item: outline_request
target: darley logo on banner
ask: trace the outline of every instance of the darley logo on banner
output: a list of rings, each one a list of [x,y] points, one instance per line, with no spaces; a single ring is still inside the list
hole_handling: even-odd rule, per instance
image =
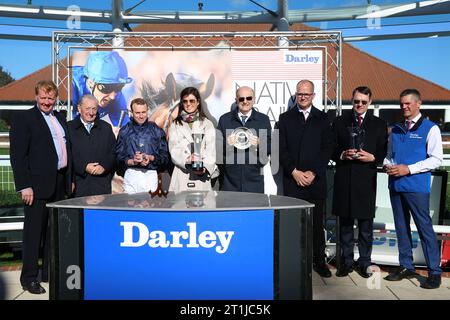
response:
[[[315,64],[320,63],[321,65],[321,54],[322,53],[316,51],[312,52],[305,52],[299,51],[301,52],[293,52],[285,53],[284,55],[285,59],[284,62],[287,63],[306,64],[311,63]],[[320,55],[316,54],[320,53]]]
[[[84,299],[163,299],[168,300],[191,299],[241,299],[262,300],[273,299],[273,280],[274,271],[273,232],[274,214],[273,210],[215,212],[181,212],[109,211],[86,209],[84,216]]]
[[[256,98],[254,107],[259,111],[268,115],[273,126],[278,119],[280,114],[288,110],[288,108],[295,106],[296,102],[296,85],[300,80],[305,79],[312,81],[315,86],[315,91],[316,95],[313,104],[318,108],[322,110],[323,88],[323,51],[317,50],[280,51],[232,51],[232,67],[233,91],[242,86],[248,86],[254,89]]]

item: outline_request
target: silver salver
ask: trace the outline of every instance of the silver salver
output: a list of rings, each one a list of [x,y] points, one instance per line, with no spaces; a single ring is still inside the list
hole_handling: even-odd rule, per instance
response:
[[[235,139],[234,147],[238,149],[244,150],[250,147],[251,143],[251,138],[253,135],[252,131],[248,128],[244,127],[239,127],[235,129],[234,129],[231,135],[234,135]]]

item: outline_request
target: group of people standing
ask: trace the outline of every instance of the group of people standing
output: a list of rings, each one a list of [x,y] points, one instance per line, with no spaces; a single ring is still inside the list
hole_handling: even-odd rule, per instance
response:
[[[283,169],[283,195],[305,200],[314,204],[313,215],[313,269],[325,278],[332,274],[325,263],[325,242],[323,228],[324,210],[327,191],[326,170],[330,158],[336,162],[333,212],[340,217],[343,265],[338,266],[336,276],[345,276],[354,269],[363,277],[368,277],[373,236],[373,220],[375,213],[376,167],[384,162],[389,177],[389,184],[400,253],[400,268],[386,279],[395,281],[415,276],[412,257],[409,223],[411,213],[418,228],[430,272],[423,288],[435,288],[440,286],[439,250],[429,214],[430,170],[439,166],[442,159],[442,148],[438,127],[420,114],[420,93],[416,90],[405,90],[401,95],[401,109],[406,120],[414,122],[409,128],[403,123],[394,126],[388,144],[388,132],[386,122],[366,112],[372,101],[372,93],[368,87],[358,87],[353,92],[353,112],[337,117],[331,125],[326,114],[313,106],[314,84],[308,80],[300,80],[296,87],[296,106],[281,115],[275,126],[279,131],[279,142],[271,141],[272,128],[268,116],[254,109],[255,93],[250,87],[240,87],[236,92],[236,107],[219,118],[217,130],[202,110],[202,101],[199,91],[192,86],[181,90],[177,113],[166,133],[149,119],[148,103],[142,98],[133,99],[130,104],[131,121],[121,128],[116,139],[110,124],[98,118],[98,102],[95,96],[88,94],[81,97],[77,105],[79,116],[67,123],[62,115],[54,109],[59,90],[52,81],[41,81],[35,86],[36,104],[32,109],[21,112],[14,117],[10,130],[11,160],[17,191],[21,194],[25,207],[23,239],[23,266],[20,280],[24,289],[35,294],[46,292],[39,282],[48,280],[48,211],[46,204],[71,196],[75,197],[111,193],[111,180],[115,172],[124,176],[123,187],[126,193],[155,191],[158,186],[158,173],[168,170],[171,175],[169,191],[179,192],[185,190],[210,191],[217,177],[220,190],[264,193],[263,166],[268,163],[272,143],[279,143],[280,163]],[[364,148],[350,147],[348,127],[364,128]],[[360,256],[355,265],[353,258],[353,226],[356,218],[359,227],[358,244]],[[235,132],[244,129],[250,131],[250,135],[244,134],[244,147]],[[217,158],[216,147],[222,148],[221,160]],[[38,262],[40,255],[44,261],[39,274]]]
[[[370,269],[373,238],[373,220],[375,216],[375,207],[377,183],[377,166],[382,165],[389,178],[388,185],[396,232],[399,255],[399,267],[385,277],[386,281],[396,281],[417,276],[413,263],[412,240],[410,222],[412,216],[418,231],[428,269],[428,277],[420,286],[426,289],[436,289],[441,285],[440,252],[436,235],[434,232],[429,207],[431,183],[431,171],[441,165],[443,157],[442,140],[438,126],[420,113],[421,99],[419,91],[415,89],[406,89],[400,93],[400,108],[404,120],[395,124],[389,131],[385,122],[367,111],[372,102],[372,93],[369,87],[356,87],[352,94],[352,112],[338,117],[332,122],[331,131],[334,145],[332,149],[331,159],[336,162],[336,171],[334,176],[333,201],[332,212],[340,218],[341,264],[337,266],[336,276],[341,277],[346,276],[354,270],[364,278],[369,278],[372,274]],[[354,262],[354,222],[359,226],[357,240],[359,255],[358,261]],[[325,266],[315,270],[322,276],[332,276]],[[358,131],[363,133],[359,138],[362,144],[356,145],[351,140]]]

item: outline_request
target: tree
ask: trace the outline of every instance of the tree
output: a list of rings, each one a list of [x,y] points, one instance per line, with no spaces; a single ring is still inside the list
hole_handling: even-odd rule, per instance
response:
[[[7,84],[12,82],[16,80],[10,75],[10,73],[5,70],[4,70],[2,66],[0,66],[0,87],[7,85]]]

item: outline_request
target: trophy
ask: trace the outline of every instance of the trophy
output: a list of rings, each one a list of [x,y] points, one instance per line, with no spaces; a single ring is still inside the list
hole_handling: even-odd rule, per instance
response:
[[[145,140],[143,138],[139,138],[137,144],[137,148],[135,154],[136,154],[136,158],[138,161],[142,161],[143,159],[144,150],[145,144]]]
[[[198,207],[202,207],[205,205],[204,201],[206,196],[206,192],[188,192],[186,196],[185,201],[187,208]]]
[[[193,142],[192,145],[192,154],[193,154],[199,158],[197,160],[192,162],[192,169],[195,171],[202,171],[203,169],[203,162],[201,159],[201,146],[204,135],[203,133],[192,133]]]
[[[250,129],[245,127],[239,127],[235,129],[234,129],[231,135],[234,135],[235,139],[234,147],[238,149],[244,150],[250,147],[251,143],[250,139],[253,135]]]
[[[364,142],[365,130],[361,128],[356,126],[348,127],[348,128],[350,140],[350,149],[353,149],[362,150],[364,146]],[[359,158],[359,156],[356,152],[353,156],[354,160],[355,159]]]

